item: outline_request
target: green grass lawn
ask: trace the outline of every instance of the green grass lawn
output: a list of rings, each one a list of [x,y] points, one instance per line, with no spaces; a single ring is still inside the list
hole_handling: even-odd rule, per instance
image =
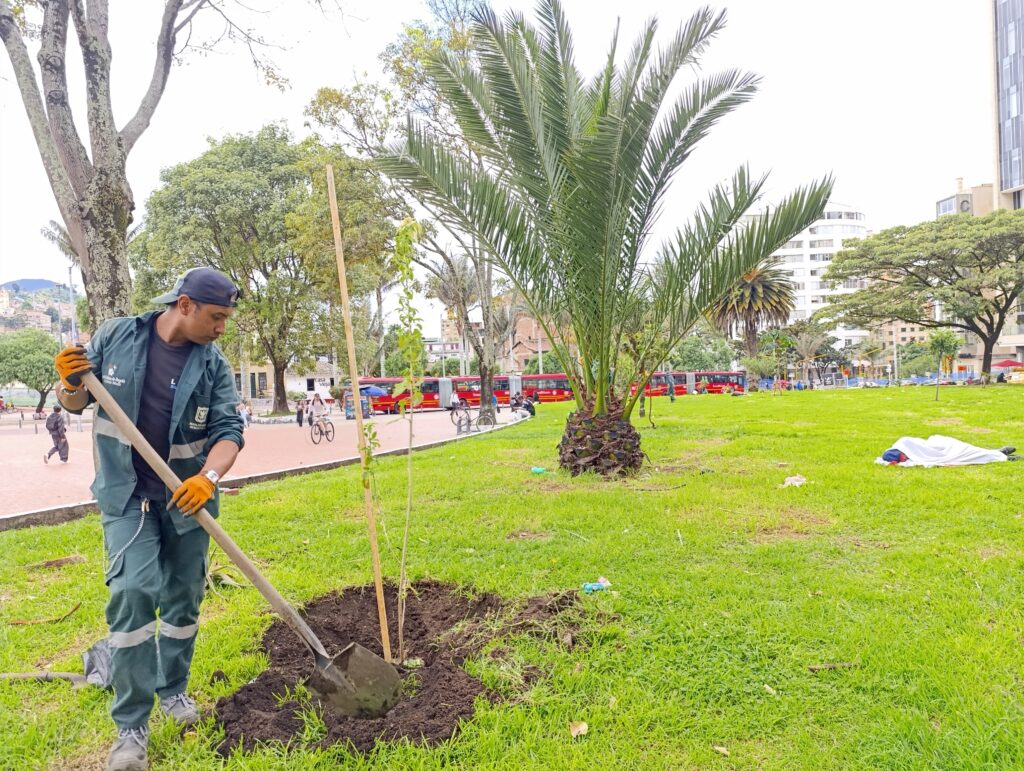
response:
[[[544,405],[536,421],[415,455],[416,497],[410,559],[413,575],[463,583],[514,598],[574,587],[606,575],[614,589],[582,600],[591,613],[572,652],[532,638],[513,640],[513,664],[538,666],[547,674],[517,703],[479,704],[476,716],[453,741],[434,749],[392,744],[365,758],[293,748],[219,759],[212,724],[180,740],[170,725],[155,721],[151,753],[156,768],[697,768],[1024,768],[1024,486],[1024,463],[930,470],[875,466],[872,461],[900,435],[949,434],[980,446],[1024,445],[1024,387],[944,388],[938,403],[928,388],[657,400],[653,428],[637,417],[652,465],[637,479],[620,481],[531,474],[531,466],[555,467],[555,448],[568,405]],[[61,526],[0,533],[0,672],[44,668],[80,670],[80,652],[105,633],[100,530],[96,516]],[[222,522],[289,599],[299,602],[371,578],[357,469],[352,467],[250,487],[225,501]],[[102,762],[114,732],[107,716],[108,694],[58,683],[0,684],[0,768],[79,768]],[[193,673],[194,691],[205,707],[253,677],[264,667],[258,639],[272,619],[259,595],[252,588],[227,590],[206,600]],[[385,574],[396,577],[404,497],[404,458],[378,461]],[[56,617],[81,600],[81,609],[60,624],[9,626],[6,620]],[[48,571],[24,566],[74,553],[87,561]],[[507,682],[510,674],[480,660],[469,664],[489,682]],[[572,740],[567,725],[577,719],[589,723],[589,734]],[[857,666],[811,673],[808,666],[832,662]],[[785,476],[805,475],[806,486],[781,488]],[[508,539],[521,530],[545,535],[539,539]],[[229,681],[207,684],[219,668]]]

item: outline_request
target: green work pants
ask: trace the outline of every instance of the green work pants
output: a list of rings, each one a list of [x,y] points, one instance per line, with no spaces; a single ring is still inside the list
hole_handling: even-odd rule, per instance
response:
[[[184,692],[187,686],[201,602],[204,593],[209,535],[201,528],[178,534],[163,501],[151,501],[133,496],[121,513],[101,516],[107,561],[106,580],[110,593],[106,614],[112,658],[112,676],[115,693],[111,716],[119,729],[135,728],[146,724],[153,706],[154,693],[162,698]]]

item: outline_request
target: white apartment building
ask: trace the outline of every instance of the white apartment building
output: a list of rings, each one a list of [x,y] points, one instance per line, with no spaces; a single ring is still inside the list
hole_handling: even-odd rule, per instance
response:
[[[790,276],[794,285],[795,305],[789,322],[808,318],[828,305],[833,295],[849,293],[865,286],[865,281],[851,280],[832,289],[823,278],[835,254],[843,248],[844,240],[865,237],[868,233],[864,214],[852,206],[830,201],[822,217],[775,252],[773,256],[779,258],[779,268]],[[852,345],[868,337],[868,331],[841,326],[831,333],[840,340],[836,346]]]

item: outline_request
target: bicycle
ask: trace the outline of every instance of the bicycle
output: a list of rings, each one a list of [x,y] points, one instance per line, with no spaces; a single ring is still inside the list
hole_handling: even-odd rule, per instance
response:
[[[469,420],[469,403],[464,399],[460,399],[457,407],[450,407],[450,419],[453,425],[457,425],[464,420]]]
[[[490,428],[496,425],[494,416],[488,413],[478,414],[477,418],[473,419],[468,408],[465,409],[453,410],[453,415],[458,412],[458,419],[452,417],[459,433],[474,431],[478,431],[485,428]]]
[[[310,428],[311,438],[314,444],[319,444],[322,438],[326,438],[328,442],[332,442],[335,435],[335,428],[329,416],[322,416],[313,423]]]

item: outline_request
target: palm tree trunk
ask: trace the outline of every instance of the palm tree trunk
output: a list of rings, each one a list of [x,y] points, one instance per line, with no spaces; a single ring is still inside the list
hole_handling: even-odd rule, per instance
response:
[[[755,321],[751,319],[744,320],[744,342],[747,355],[752,358],[757,356],[757,326]]]

